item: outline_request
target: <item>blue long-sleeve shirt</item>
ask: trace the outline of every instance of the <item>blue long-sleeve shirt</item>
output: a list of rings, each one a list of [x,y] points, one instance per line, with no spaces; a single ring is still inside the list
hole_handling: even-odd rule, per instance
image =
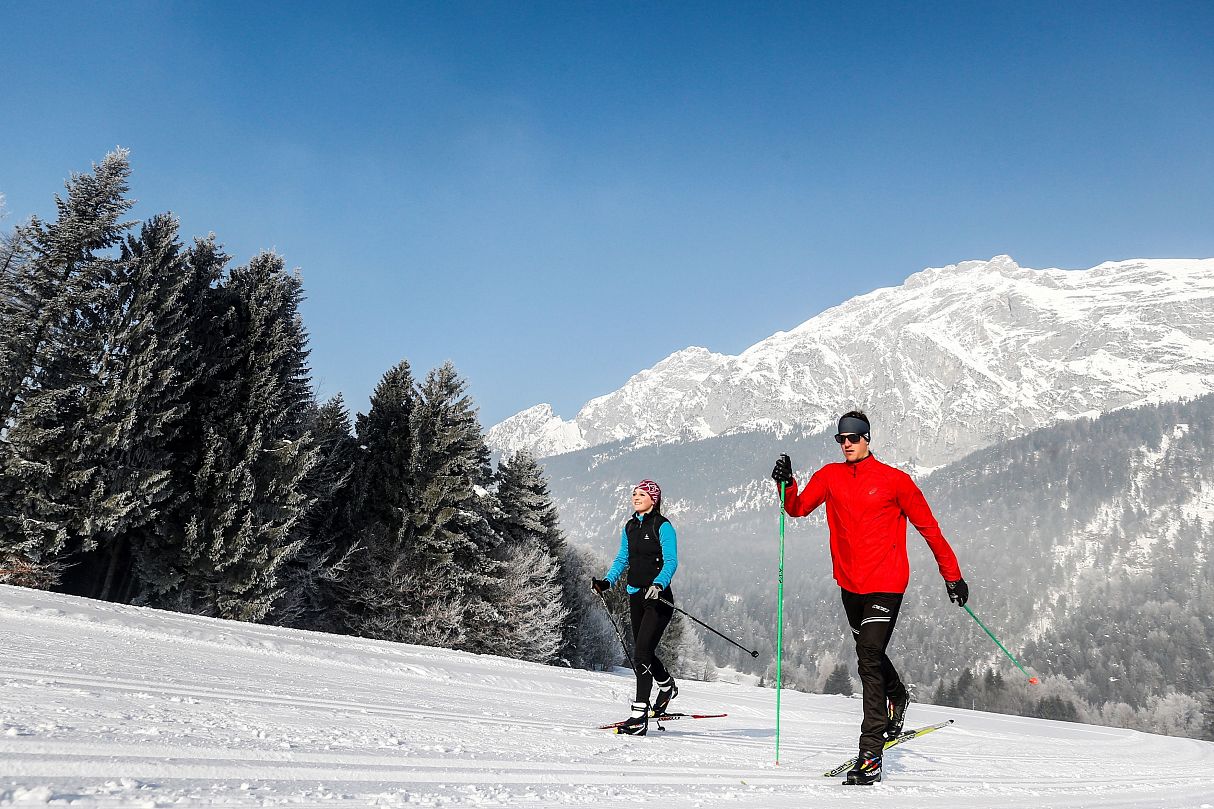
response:
[[[659,529],[659,540],[662,551],[663,565],[653,582],[664,589],[668,588],[678,565],[676,532],[673,525],[668,520]],[[627,567],[629,555],[626,529],[622,529],[620,549],[605,577],[607,581],[614,585]],[[639,588],[628,586],[626,591],[630,594],[638,592]],[[650,515],[636,515],[641,522]]]

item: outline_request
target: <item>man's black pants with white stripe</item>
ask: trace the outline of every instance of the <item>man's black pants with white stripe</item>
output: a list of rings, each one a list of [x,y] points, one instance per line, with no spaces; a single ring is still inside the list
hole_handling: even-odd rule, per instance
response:
[[[863,687],[863,718],[859,743],[859,750],[880,754],[885,741],[884,734],[888,719],[888,696],[904,694],[905,688],[896,670],[886,654],[886,649],[891,638],[903,597],[901,593],[879,593],[859,594],[841,589],[843,604],[856,645],[858,671]]]

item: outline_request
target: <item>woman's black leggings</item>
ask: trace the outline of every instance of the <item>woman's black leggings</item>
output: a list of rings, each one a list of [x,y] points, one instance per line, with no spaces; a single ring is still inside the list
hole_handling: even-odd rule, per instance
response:
[[[656,656],[656,651],[665,630],[674,615],[673,608],[654,599],[646,599],[644,595],[648,587],[629,595],[631,617],[634,639],[634,659],[637,683],[635,701],[648,703],[655,678],[660,682],[666,681],[670,676],[662,661]],[[674,604],[673,592],[667,587],[662,593],[662,598]]]

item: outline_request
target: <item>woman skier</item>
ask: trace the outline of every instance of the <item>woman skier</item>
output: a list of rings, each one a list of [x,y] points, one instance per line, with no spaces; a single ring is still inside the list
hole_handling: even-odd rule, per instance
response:
[[[604,578],[591,580],[594,591],[600,595],[614,585],[626,569],[631,621],[633,631],[636,690],[628,719],[617,729],[617,734],[646,735],[650,715],[661,716],[678,693],[674,680],[656,653],[660,640],[673,615],[674,596],[669,584],[677,568],[677,546],[674,525],[660,513],[662,492],[658,484],[648,478],[637,484],[632,491],[633,513],[622,528],[619,552]],[[659,690],[651,708],[649,701],[655,680]]]

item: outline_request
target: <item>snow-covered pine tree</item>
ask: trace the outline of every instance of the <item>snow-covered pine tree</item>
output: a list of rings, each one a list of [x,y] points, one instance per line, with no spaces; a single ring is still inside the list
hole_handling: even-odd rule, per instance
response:
[[[623,651],[608,618],[602,598],[593,592],[590,586],[590,577],[600,577],[609,565],[608,560],[588,547],[569,543],[563,562],[563,578],[574,584],[569,623],[576,630],[569,663],[572,667],[596,670],[605,670],[615,665],[623,664]]]
[[[339,628],[334,607],[339,597],[335,589],[348,568],[352,553],[348,496],[348,486],[359,451],[351,433],[351,422],[341,393],[309,413],[309,430],[317,444],[321,458],[304,480],[303,487],[312,505],[306,517],[297,524],[296,532],[302,541],[298,554],[285,565],[282,574],[282,596],[276,604],[271,619],[275,624],[325,631],[335,631]]]
[[[412,590],[405,590],[412,574],[406,527],[417,507],[414,470],[417,452],[417,390],[409,364],[404,360],[384,374],[371,396],[369,411],[356,417],[356,457],[348,494],[349,528],[354,549],[348,574],[337,584],[339,617],[342,631],[361,636],[400,641],[409,636],[418,608],[407,613],[406,599]]]
[[[172,499],[151,529],[131,536],[134,573],[113,596],[116,600],[169,608],[180,607],[182,589],[190,570],[193,551],[186,546],[184,527],[195,517],[205,491],[198,488],[207,429],[229,406],[236,364],[233,292],[219,285],[230,259],[212,237],[196,239],[184,255],[184,282],[182,299],[185,310],[186,338],[190,359],[181,369],[180,388],[188,409],[173,434],[163,440],[170,459]]]
[[[539,542],[533,539],[525,539],[517,543],[502,543],[501,552],[504,557],[503,576],[487,593],[485,598],[497,620],[495,625],[469,625],[468,636],[478,640],[478,651],[541,663],[554,662],[562,644],[562,626],[568,622],[569,611],[561,602],[560,569],[556,558]]]
[[[203,442],[184,531],[179,537],[181,586],[171,597],[181,610],[237,620],[263,620],[282,590],[278,578],[282,566],[297,553],[302,542],[293,535],[294,527],[311,506],[302,483],[320,455],[314,438],[307,431],[307,412],[312,402],[307,363],[307,337],[298,311],[303,289],[298,275],[286,273],[281,257],[262,252],[247,265],[234,269],[220,291],[229,308],[220,328],[229,328],[229,373],[212,381],[217,396],[200,408]]]
[[[823,688],[823,693],[828,694],[838,694],[846,696],[851,696],[854,692],[851,677],[847,665],[843,663],[838,663],[831,672],[827,679]]]
[[[576,652],[577,628],[573,620],[576,582],[569,580],[564,569],[569,550],[559,526],[559,516],[549,493],[542,468],[527,452],[521,452],[499,462],[497,494],[499,509],[494,518],[494,527],[508,551],[507,560],[511,569],[507,576],[504,592],[509,594],[511,603],[498,608],[503,615],[517,615],[504,620],[509,634],[518,634],[515,643],[526,650],[513,656],[545,663],[558,660],[569,666]],[[555,641],[555,651],[548,657],[542,656],[534,640],[522,641],[522,637],[542,639],[544,650]],[[549,577],[540,570],[553,569],[551,581],[545,584]],[[524,561],[530,557],[538,557],[532,562]]]
[[[7,424],[38,365],[39,352],[54,353],[56,346],[45,343],[62,338],[62,330],[71,325],[78,308],[105,273],[100,265],[113,260],[102,252],[116,246],[133,223],[121,219],[133,203],[126,198],[130,169],[127,150],[119,149],[109,154],[87,174],[73,174],[65,184],[66,197],[56,196],[57,219],[48,223],[35,216],[28,223],[17,227],[8,239],[12,295],[0,300],[0,409],[0,424]]]
[[[117,258],[105,252],[116,246],[131,223],[121,220],[132,204],[126,197],[130,168],[126,151],[118,150],[106,156],[89,174],[73,175],[66,184],[66,198],[56,197],[57,220],[47,223],[35,217],[16,232],[23,260],[10,267],[10,296],[4,299],[0,321],[0,423],[5,433],[0,449],[0,577],[5,582],[3,570],[22,570],[28,582],[53,585],[70,540],[84,529],[84,508],[95,459],[83,457],[78,449],[87,438],[88,406],[98,388],[97,365],[102,352],[104,329],[113,310],[110,280]]]
[[[500,621],[491,595],[506,574],[498,553],[500,540],[487,519],[497,504],[488,489],[492,480],[490,457],[472,400],[466,393],[466,385],[449,362],[429,372],[418,389],[416,509],[410,517],[408,544],[415,574],[425,579],[416,604],[429,603],[429,609],[443,616],[459,608],[460,621],[444,627],[422,617],[414,626],[413,642],[474,650],[485,647],[485,634]]]
[[[11,343],[11,339],[19,329],[21,324],[28,321],[30,315],[20,306],[22,289],[20,281],[25,277],[25,263],[29,256],[23,248],[23,237],[19,228],[8,231],[0,231],[0,380],[8,379],[11,371],[18,364],[10,352],[17,347]],[[8,214],[4,209],[4,197],[0,193],[0,220]]]
[[[164,503],[172,497],[171,474],[173,459],[169,445],[187,409],[183,384],[195,354],[187,338],[190,310],[184,299],[188,270],[179,237],[177,220],[162,214],[145,223],[138,236],[128,236],[111,280],[112,309],[106,322],[95,390],[87,403],[86,426],[78,449],[82,465],[91,468],[78,528],[69,545],[71,566],[63,579],[67,591],[108,600],[125,586],[131,567],[131,547],[135,537],[152,530]]]
[[[657,654],[673,675],[690,679],[699,676],[703,668],[702,661],[688,661],[683,658],[683,651],[688,648],[685,639],[688,623],[682,613],[676,611],[666,629],[658,646]]]

